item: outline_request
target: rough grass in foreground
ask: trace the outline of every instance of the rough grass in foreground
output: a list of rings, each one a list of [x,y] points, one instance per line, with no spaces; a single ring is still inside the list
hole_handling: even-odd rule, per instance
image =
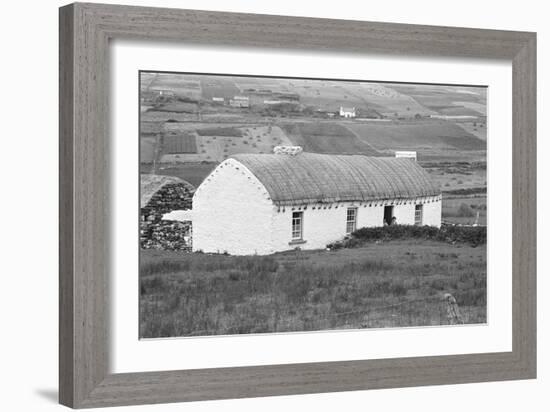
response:
[[[367,244],[362,247],[334,251],[288,252],[267,256],[251,256],[243,257],[155,251],[142,251],[140,282],[140,334],[141,338],[325,330],[332,329],[419,326],[448,324],[443,294],[452,293],[458,301],[465,323],[484,323],[486,319],[486,259],[484,246],[452,245],[440,242],[410,240]]]

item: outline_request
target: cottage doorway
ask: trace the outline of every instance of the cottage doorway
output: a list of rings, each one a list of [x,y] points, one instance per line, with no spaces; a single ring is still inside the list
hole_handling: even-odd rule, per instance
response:
[[[392,224],[392,219],[394,215],[394,207],[392,206],[385,206],[384,209],[384,222],[382,222],[386,225],[388,225]]]

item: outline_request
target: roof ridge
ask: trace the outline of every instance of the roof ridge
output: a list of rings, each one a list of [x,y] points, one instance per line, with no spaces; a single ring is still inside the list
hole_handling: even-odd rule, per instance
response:
[[[229,157],[245,165],[266,188],[272,200],[279,205],[349,201],[362,201],[393,198],[399,199],[441,195],[441,189],[418,163],[407,158],[381,157],[358,155],[335,155],[304,152],[293,156],[249,153],[233,155]]]

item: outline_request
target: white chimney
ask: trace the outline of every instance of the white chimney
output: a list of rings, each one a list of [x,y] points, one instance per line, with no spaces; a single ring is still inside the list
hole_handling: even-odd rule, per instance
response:
[[[275,146],[273,150],[274,155],[275,154],[284,155],[289,155],[294,156],[300,154],[303,150],[301,146]]]
[[[417,152],[415,151],[395,151],[395,157],[398,158],[410,158],[415,160],[416,162],[417,158]]]

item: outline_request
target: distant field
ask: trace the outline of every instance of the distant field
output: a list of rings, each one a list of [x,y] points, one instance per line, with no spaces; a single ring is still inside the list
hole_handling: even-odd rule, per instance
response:
[[[163,137],[163,153],[170,154],[197,153],[196,135],[192,134],[176,134],[174,135],[170,134]]]
[[[226,78],[220,77],[210,77],[205,80],[199,80],[202,88],[202,95],[203,99],[210,100],[214,97],[220,97],[231,98],[235,96],[240,94],[240,89],[236,87],[235,83],[231,80]]]
[[[469,133],[477,137],[482,140],[487,141],[487,128],[485,122],[477,121],[471,121],[467,122],[465,121],[455,123],[460,127],[461,127]]]
[[[377,153],[371,146],[359,140],[355,134],[340,124],[323,122],[319,123],[312,122],[310,123],[290,123],[281,125],[282,128],[293,143],[303,147],[304,151],[317,153],[350,154],[357,154],[376,155]]]
[[[358,88],[355,84],[352,91],[365,100],[369,104],[375,104],[380,112],[387,116],[409,116],[411,117],[417,114],[422,115],[426,115],[433,114],[433,111],[421,105],[411,97],[403,94],[388,86],[378,84],[361,82]],[[345,87],[349,90],[351,88]]]
[[[272,92],[287,92],[291,91],[289,87],[293,79],[282,79],[243,77],[237,77],[233,79],[237,87],[243,92],[247,89],[253,89],[256,91],[267,91],[268,90]]]
[[[141,77],[142,87],[142,91],[146,87],[149,91],[160,90],[169,90],[179,96],[196,99],[200,98],[201,92],[200,83],[196,80],[187,79],[187,78],[179,74],[175,74],[163,73],[153,74],[154,77],[151,78],[151,74],[146,74],[142,73]]]
[[[175,112],[154,110],[150,110],[141,114],[142,118],[142,122],[158,122],[160,123],[174,121],[180,122],[189,121],[194,121],[198,120],[198,114],[193,112]]]
[[[208,175],[218,164],[217,162],[213,162],[209,163],[205,162],[187,162],[185,163],[180,163],[174,166],[165,164],[157,165],[158,169],[156,173],[160,175],[173,176],[178,177],[192,184],[196,189]],[[140,164],[140,173],[151,173],[152,169],[152,165],[148,164]]]
[[[157,121],[147,121],[143,118],[143,114],[142,113],[142,118],[140,124],[140,130],[141,136],[154,136],[159,133],[162,129],[162,123]]]
[[[206,157],[206,160],[211,160],[220,162],[237,153],[272,153],[274,147],[279,144],[288,143],[288,140],[280,128],[267,126],[249,125],[251,126],[236,129],[226,128],[216,131],[215,129],[205,132],[204,129],[199,129],[200,136],[199,153]],[[233,136],[240,133],[239,137]],[[218,133],[212,136],[211,133]]]
[[[486,158],[481,162],[439,162],[435,163],[425,162],[419,162],[425,169],[440,186],[443,191],[447,191],[463,189],[480,188],[487,188],[487,183]]]
[[[233,127],[212,127],[210,128],[201,128],[197,129],[197,133],[201,136],[205,136],[236,137],[243,137],[243,132],[239,128]]]
[[[417,150],[419,162],[484,162],[486,158],[486,90],[482,88],[458,86],[399,84],[318,80],[233,77],[143,73],[141,78],[142,106],[140,129],[140,153],[142,162],[151,163],[156,160],[157,167],[170,167],[170,173],[176,175],[191,174],[192,181],[201,182],[205,175],[205,168],[193,166],[201,163],[216,164],[236,153],[271,153],[276,145],[301,145],[305,151],[332,154],[355,154],[393,156],[395,150]],[[482,170],[460,171],[438,167],[428,170],[445,191],[486,187],[486,172]],[[330,117],[324,110],[337,111],[340,106],[354,106],[361,113],[385,114],[387,118],[376,121],[342,119],[338,116]],[[213,102],[212,97],[232,98],[236,95],[249,95],[252,108],[236,108]],[[475,114],[475,118],[446,121],[425,117],[434,114],[464,113]],[[285,93],[292,105],[264,104],[264,100],[284,99]],[[157,149],[157,139],[161,135],[167,137],[163,145]],[[192,135],[196,137],[168,137],[172,135]],[[160,94],[160,90],[172,92]]]
[[[395,90],[407,94],[420,104],[425,107],[441,114],[452,115],[484,115],[486,104],[486,89],[482,87],[470,87],[434,86],[425,85],[420,88],[416,85],[410,84],[392,84],[391,87]]]
[[[140,138],[140,162],[145,163],[150,163],[154,161],[156,140],[153,136],[148,138]]]
[[[437,111],[442,115],[457,116],[476,116],[480,115],[479,111],[462,105],[454,105],[452,106],[444,107]]]
[[[162,251],[141,251],[140,287],[140,336],[146,338],[180,336],[305,331],[332,329],[398,327],[448,324],[443,294],[450,293],[456,298],[465,323],[486,323],[486,249],[484,245],[479,247],[415,240],[383,242],[353,249],[342,249],[337,251],[287,252],[264,257],[259,256],[239,257],[219,255],[190,254]]]
[[[487,225],[487,196],[469,197],[448,196],[444,195],[442,205],[442,219],[448,222],[469,225],[475,223],[479,211],[479,219],[477,219],[477,223],[480,225]]]
[[[291,86],[290,91],[300,94],[300,102],[307,106],[314,106],[327,111],[337,111],[340,106],[353,106],[360,107],[366,103],[356,96],[351,95],[342,88],[341,83],[331,82],[320,80],[321,81],[298,80],[290,80]]]
[[[410,150],[435,149],[433,148],[444,149],[479,150],[486,148],[486,143],[467,131],[453,123],[445,121],[424,121],[407,123],[401,122],[381,122],[353,123],[348,125],[361,139],[380,150]]]
[[[220,122],[213,125],[207,122],[194,122],[182,123],[172,122],[163,124],[164,133],[185,134],[191,134],[196,135],[197,149],[196,154],[189,152],[173,155],[165,150],[161,160],[164,163],[174,163],[174,167],[178,164],[186,162],[220,162],[232,155],[238,153],[272,153],[275,146],[292,144],[280,127],[267,125],[263,123],[226,123]]]
[[[193,114],[198,112],[197,104],[193,103],[183,102],[175,102],[173,103],[163,104],[159,106],[154,109],[156,111],[164,112],[185,113],[189,113]]]

